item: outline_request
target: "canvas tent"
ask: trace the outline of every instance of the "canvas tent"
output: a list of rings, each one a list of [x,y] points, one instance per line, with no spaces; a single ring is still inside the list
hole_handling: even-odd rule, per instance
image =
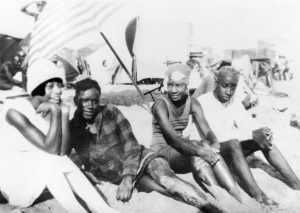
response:
[[[19,43],[23,39],[13,37],[8,35],[0,34],[0,53],[1,61],[3,62],[7,60],[13,61],[12,60],[14,56],[15,56],[18,51],[22,50]]]

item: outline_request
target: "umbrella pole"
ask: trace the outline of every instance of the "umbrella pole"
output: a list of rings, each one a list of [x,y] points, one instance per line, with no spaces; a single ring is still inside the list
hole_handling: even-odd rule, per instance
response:
[[[151,110],[150,104],[149,103],[146,99],[143,93],[139,87],[138,86],[136,82],[137,81],[134,81],[132,77],[127,68],[114,49],[111,44],[106,37],[103,32],[100,32],[101,35],[107,44],[108,45],[115,56],[124,70],[135,87],[139,94],[146,104],[149,110]]]

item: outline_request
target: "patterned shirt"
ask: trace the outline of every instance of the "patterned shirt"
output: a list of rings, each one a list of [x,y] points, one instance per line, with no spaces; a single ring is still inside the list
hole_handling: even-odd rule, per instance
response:
[[[118,108],[111,105],[101,105],[99,108],[99,113],[96,118],[94,124],[91,125],[86,123],[78,110],[76,110],[73,118],[70,123],[71,137],[72,144],[84,165],[86,170],[92,173],[96,177],[101,180],[117,184],[120,183],[124,175],[133,175],[135,178],[142,157],[143,147],[139,145],[132,131],[131,125]]]

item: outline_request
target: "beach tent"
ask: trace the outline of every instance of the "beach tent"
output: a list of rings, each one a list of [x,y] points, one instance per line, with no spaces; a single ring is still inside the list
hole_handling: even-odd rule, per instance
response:
[[[16,55],[18,51],[22,50],[20,44],[19,44],[22,39],[20,38],[13,37],[8,35],[0,34],[0,54],[1,62],[3,62],[7,60],[12,61],[14,56]]]

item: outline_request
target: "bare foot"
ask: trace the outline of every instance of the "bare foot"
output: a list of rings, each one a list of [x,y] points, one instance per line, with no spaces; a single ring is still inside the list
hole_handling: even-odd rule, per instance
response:
[[[255,199],[262,205],[269,206],[278,206],[278,203],[268,197],[264,194],[263,193],[259,199]]]

